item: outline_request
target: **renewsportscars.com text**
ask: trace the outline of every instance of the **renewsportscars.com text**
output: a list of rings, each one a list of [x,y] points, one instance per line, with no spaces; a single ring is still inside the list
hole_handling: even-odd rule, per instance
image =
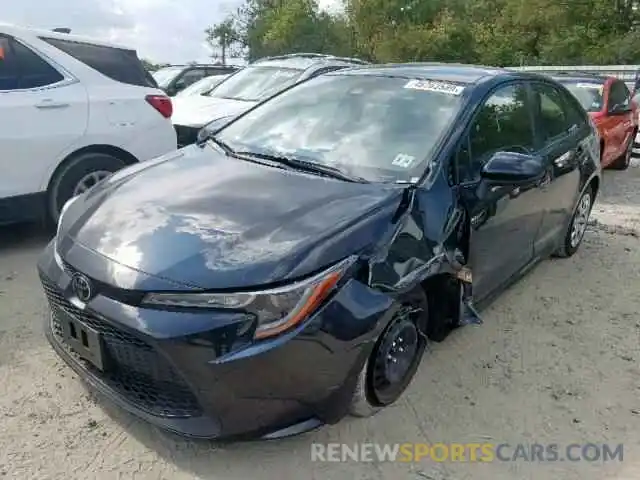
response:
[[[330,443],[326,444],[313,443],[311,447],[311,460],[325,462],[416,462],[429,459],[438,462],[599,462],[624,461],[624,444],[575,443],[566,445],[553,444],[523,443],[512,444],[506,443],[437,443],[433,444],[421,443],[406,443],[384,444],[371,443],[351,444]]]

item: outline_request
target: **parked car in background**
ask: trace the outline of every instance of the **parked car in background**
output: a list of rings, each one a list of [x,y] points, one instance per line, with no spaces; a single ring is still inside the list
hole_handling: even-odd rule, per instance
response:
[[[358,59],[338,57],[328,55],[299,53],[261,59],[233,74],[208,94],[186,98],[175,99],[173,122],[177,132],[179,146],[182,147],[195,142],[200,128],[215,120],[229,119],[250,109],[257,103],[298,82],[324,73],[368,63]]]
[[[84,191],[122,167],[160,156],[176,149],[176,135],[171,123],[172,101],[158,88],[132,49],[105,42],[63,33],[0,25],[0,223],[35,220],[45,217],[55,221],[62,207],[69,198]]]
[[[634,140],[634,144],[633,155],[637,157],[640,156],[640,133],[637,132]],[[636,88],[633,93],[632,100],[637,107],[640,106],[640,89]],[[637,117],[638,123],[640,126],[640,108],[638,108],[638,112]]]
[[[285,436],[337,421],[348,413],[368,417],[399,399],[412,380],[429,339],[440,342],[455,326],[480,322],[473,303],[493,297],[548,255],[572,256],[580,246],[600,183],[597,135],[584,109],[566,89],[547,77],[498,69],[444,64],[406,64],[334,71],[299,83],[266,100],[198,143],[149,164],[148,168],[123,170],[66,205],[57,236],[44,251],[38,267],[52,313],[46,332],[52,347],[83,379],[125,409],[167,430],[198,437]]]
[[[163,90],[170,96],[174,96],[179,92],[198,81],[209,76],[226,75],[237,71],[240,67],[232,66],[194,64],[190,65],[175,65],[162,68],[152,73],[152,75],[159,87]]]
[[[611,168],[621,170],[627,169],[630,163],[636,135],[638,131],[638,109],[625,82],[611,76],[600,76],[586,73],[584,74],[572,72],[565,75],[556,75],[554,78],[570,90],[589,114],[597,128],[600,138],[601,162],[603,168]]]
[[[196,82],[178,93],[175,97],[185,97],[197,95],[206,95],[212,91],[218,84],[228,77],[228,75],[216,75],[214,76],[206,77]]]

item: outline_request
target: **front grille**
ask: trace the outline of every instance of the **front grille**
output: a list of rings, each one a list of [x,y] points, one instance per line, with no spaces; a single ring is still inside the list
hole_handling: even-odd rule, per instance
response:
[[[185,126],[178,125],[174,125],[177,137],[178,149],[188,145],[195,143],[197,140],[198,133],[201,128]]]
[[[156,416],[173,417],[186,417],[199,416],[201,412],[197,400],[184,381],[167,360],[150,345],[136,336],[112,325],[90,313],[79,309],[66,300],[58,288],[49,280],[41,276],[41,280],[52,312],[51,327],[54,335],[67,351],[90,372],[100,378],[116,392],[141,409]],[[72,349],[61,343],[62,329],[60,322],[61,309],[65,311],[102,335],[108,367],[104,373],[100,371],[74,353]]]
[[[121,289],[99,281],[93,278],[89,278],[100,293],[102,295],[126,304],[135,306],[139,306],[144,296],[143,292]],[[63,269],[69,276],[73,276],[74,274],[79,273],[73,266],[64,260],[62,260],[62,265]]]

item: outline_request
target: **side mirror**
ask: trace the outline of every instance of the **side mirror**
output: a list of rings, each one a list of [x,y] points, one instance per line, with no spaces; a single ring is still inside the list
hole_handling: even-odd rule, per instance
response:
[[[494,184],[515,185],[534,181],[542,177],[545,172],[545,166],[543,158],[541,156],[512,152],[500,151],[493,154],[489,160],[483,167],[481,173],[482,177]]]
[[[214,120],[203,127],[198,131],[197,138],[197,143],[201,143],[205,142],[208,138],[214,135],[233,120],[234,116],[226,116]]]

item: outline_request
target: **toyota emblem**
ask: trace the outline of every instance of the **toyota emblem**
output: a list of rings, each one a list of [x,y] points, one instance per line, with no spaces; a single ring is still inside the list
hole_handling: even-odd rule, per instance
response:
[[[78,299],[84,302],[88,301],[92,297],[93,293],[91,283],[89,279],[85,276],[81,274],[77,273],[72,276],[72,288]]]

